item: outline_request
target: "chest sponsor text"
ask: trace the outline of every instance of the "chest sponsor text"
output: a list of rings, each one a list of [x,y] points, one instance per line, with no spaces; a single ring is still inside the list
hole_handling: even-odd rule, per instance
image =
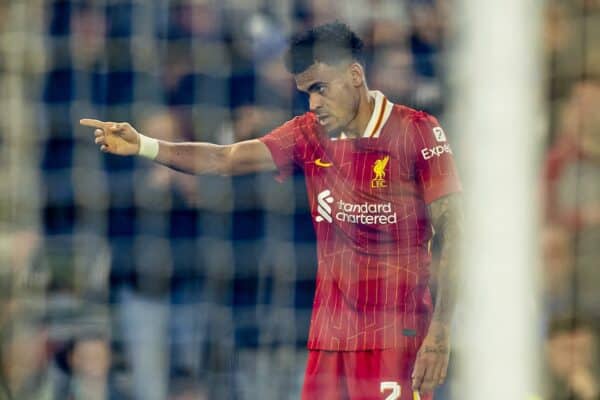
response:
[[[334,218],[339,221],[353,224],[372,225],[379,225],[394,224],[398,222],[397,214],[394,210],[391,202],[383,203],[371,203],[367,202],[361,203],[351,203],[340,200],[335,200],[332,195],[330,190],[324,190],[317,195],[317,211],[316,222],[327,222],[332,223]]]

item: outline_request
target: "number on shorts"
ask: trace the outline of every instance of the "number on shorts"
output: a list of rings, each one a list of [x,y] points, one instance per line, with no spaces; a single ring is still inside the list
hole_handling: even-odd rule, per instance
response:
[[[397,400],[400,398],[401,394],[401,387],[397,382],[391,381],[384,381],[380,383],[380,392],[383,393],[386,391],[391,390],[391,393],[384,399],[387,400]]]
[[[380,383],[380,392],[383,393],[386,391],[391,390],[391,393],[384,400],[396,400],[400,399],[401,393],[401,385],[396,382],[392,381],[384,381]],[[420,395],[418,391],[413,391],[413,400],[421,400]]]

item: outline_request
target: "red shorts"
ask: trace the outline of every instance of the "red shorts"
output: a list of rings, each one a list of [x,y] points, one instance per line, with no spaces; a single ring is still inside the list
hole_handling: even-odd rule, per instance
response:
[[[411,375],[416,355],[397,349],[384,349],[386,350],[350,351],[345,352],[310,350],[308,357],[304,383],[302,391],[302,400],[433,400],[433,394],[421,395],[411,390]]]

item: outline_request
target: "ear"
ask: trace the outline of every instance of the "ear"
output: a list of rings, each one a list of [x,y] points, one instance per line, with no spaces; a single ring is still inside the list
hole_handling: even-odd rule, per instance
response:
[[[349,65],[349,71],[352,84],[354,87],[358,87],[363,85],[364,83],[364,71],[362,67],[359,63],[355,62]]]

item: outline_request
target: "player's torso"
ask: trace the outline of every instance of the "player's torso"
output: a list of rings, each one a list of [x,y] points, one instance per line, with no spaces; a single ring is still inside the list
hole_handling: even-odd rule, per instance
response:
[[[400,118],[392,116],[378,137],[334,140],[321,136],[307,143],[303,166],[314,225],[323,255],[330,251],[337,252],[343,247],[368,255],[383,257],[387,256],[406,255],[426,246],[431,234],[428,214],[417,184],[409,155],[408,143],[403,137],[404,127]]]
[[[332,140],[316,129],[312,132],[307,132],[297,145],[297,159],[304,171],[311,210],[317,238],[319,267],[309,342],[308,347],[332,350],[353,350],[413,346],[423,334],[431,308],[427,287],[429,268],[428,242],[431,237],[431,228],[427,210],[414,170],[414,150],[408,136],[409,122],[403,117],[400,109],[396,107],[377,136],[354,139]]]

